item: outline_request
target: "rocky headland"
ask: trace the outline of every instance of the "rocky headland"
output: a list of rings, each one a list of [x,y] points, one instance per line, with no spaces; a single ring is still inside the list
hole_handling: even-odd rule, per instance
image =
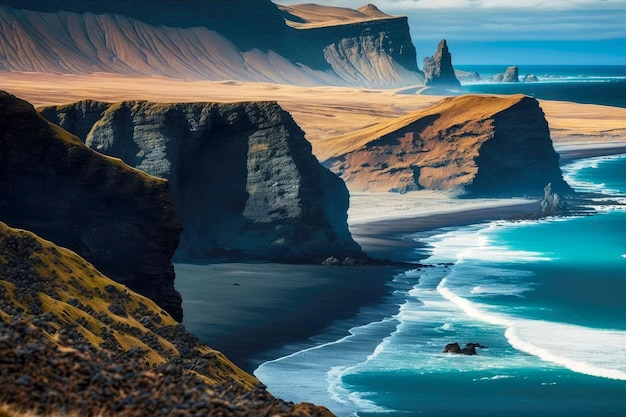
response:
[[[176,218],[169,187],[166,180],[150,176],[123,163],[119,160],[102,155],[88,148],[77,138],[39,116],[32,105],[5,92],[0,92],[0,220],[11,226],[32,231],[42,237],[74,251],[109,277],[154,300],[177,320],[182,321],[181,297],[174,287],[174,269],[171,260],[178,245],[181,228]]]
[[[71,251],[23,230],[11,228],[0,222],[0,415],[32,415],[162,416],[254,416],[273,415],[296,416],[332,416],[327,409],[309,404],[292,404],[274,398],[258,380],[242,371],[220,353],[204,345],[151,300],[104,276],[92,265]]]
[[[417,66],[415,49],[411,41],[406,17],[390,17],[370,6],[355,10],[311,5],[299,7],[280,7],[269,0],[215,0],[211,1],[187,0],[183,6],[176,0],[153,2],[146,0],[104,2],[93,0],[72,1],[4,0],[0,6],[0,71],[72,74],[108,73],[135,76],[155,76],[192,80],[236,80],[301,85],[345,85],[365,87],[390,87],[423,82],[423,77]],[[338,21],[334,16],[339,9],[344,19]]]
[[[544,187],[550,182],[553,191],[562,194],[573,193],[563,179],[559,164],[559,156],[554,150],[546,120],[537,100],[521,95],[502,97],[467,95],[444,99],[428,109],[414,112],[401,118],[333,139],[327,149],[333,148],[335,155],[329,155],[324,164],[343,178],[351,191],[387,191],[404,192],[423,189],[452,191],[465,196],[543,196]]]
[[[184,226],[176,256],[179,261],[196,261],[225,256],[281,261],[319,263],[330,257],[363,259],[364,255],[351,237],[347,226],[348,192],[342,180],[322,166],[311,153],[311,146],[289,114],[274,102],[224,104],[206,103],[161,104],[145,102],[124,102],[113,104],[89,101],[40,109],[42,115],[80,138],[92,149],[117,158],[151,175],[168,179],[177,213]]]

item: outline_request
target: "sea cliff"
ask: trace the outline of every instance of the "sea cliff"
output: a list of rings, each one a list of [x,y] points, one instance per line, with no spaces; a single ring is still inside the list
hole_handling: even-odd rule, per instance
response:
[[[364,258],[360,248],[352,239],[347,226],[348,192],[342,180],[319,164],[311,152],[311,146],[289,114],[274,102],[224,104],[206,103],[163,104],[144,102],[124,102],[113,104],[85,101],[69,105],[39,109],[43,116],[80,137],[91,149],[116,157],[148,174],[169,179],[177,212],[183,224],[183,234],[175,257],[182,261],[200,261],[224,255],[255,259],[320,263],[327,258]]]
[[[13,227],[29,230],[66,248],[70,248],[113,279],[154,300],[177,320],[182,321],[181,297],[174,287],[174,269],[171,260],[179,241],[180,225],[176,218],[169,188],[166,180],[150,176],[123,163],[119,160],[104,156],[88,148],[76,137],[41,118],[30,104],[5,92],[0,92],[0,220]]]

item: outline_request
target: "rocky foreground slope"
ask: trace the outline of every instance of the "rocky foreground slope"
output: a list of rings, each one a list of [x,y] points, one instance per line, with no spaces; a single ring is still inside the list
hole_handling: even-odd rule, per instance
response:
[[[0,222],[0,415],[21,415],[28,412],[38,415],[159,416],[265,416],[270,415],[293,416],[332,416],[327,409],[307,404],[286,403],[271,396],[256,379],[240,370],[220,353],[205,346],[152,301],[107,278],[78,255],[26,231],[11,228]]]
[[[342,177],[351,191],[387,191],[404,192],[421,189],[450,190],[469,196],[543,196],[543,189],[550,182],[554,191],[562,195],[573,192],[563,179],[559,164],[559,156],[553,148],[547,122],[537,100],[521,95],[502,97],[468,95],[444,99],[428,109],[417,111],[397,119],[330,140],[324,144],[324,151],[317,154],[330,169]]]
[[[320,165],[311,152],[311,146],[289,114],[272,102],[225,104],[205,103],[161,104],[145,102],[124,102],[113,104],[83,100],[74,104],[40,109],[42,116],[80,137],[91,149],[116,157],[148,174],[169,179],[177,213],[184,225],[176,258],[183,261],[200,260],[226,255],[285,261],[320,262],[327,258],[363,257],[360,247],[353,241],[347,227],[348,192],[340,178]]]
[[[238,80],[300,85],[353,85],[375,87],[390,87],[423,82],[423,78],[417,67],[414,47],[411,41],[406,18],[350,9],[330,8],[350,18],[340,22],[328,17],[316,20],[315,28],[303,24],[311,13],[301,9],[280,8],[269,0],[191,0],[181,1],[119,0],[104,1],[94,0],[3,0],[0,4],[0,71],[81,74],[102,72],[135,76],[158,76],[181,79],[206,80]]]
[[[44,238],[71,249],[90,262],[109,277],[154,300],[177,320],[182,321],[181,297],[174,287],[174,270],[171,259],[179,241],[180,225],[176,218],[167,181],[151,176],[128,166],[117,159],[107,157],[89,149],[76,137],[40,117],[32,105],[5,92],[0,92],[0,220],[11,226],[33,231]]]

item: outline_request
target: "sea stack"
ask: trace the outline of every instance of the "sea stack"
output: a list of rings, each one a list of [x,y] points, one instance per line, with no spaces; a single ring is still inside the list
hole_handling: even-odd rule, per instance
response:
[[[252,102],[229,104],[203,103],[162,104],[146,102],[124,102],[113,104],[89,101],[39,110],[44,117],[79,136],[90,148],[117,158],[151,175],[167,178],[170,183],[177,213],[183,224],[183,231],[175,259],[182,262],[204,261],[221,256],[292,262],[319,263],[330,257],[364,259],[365,255],[351,236],[347,226],[348,192],[342,180],[321,165],[313,155],[310,143],[290,115],[274,102]]]
[[[104,156],[88,148],[76,137],[40,117],[32,105],[5,92],[0,93],[0,220],[12,227],[28,230],[63,247],[71,249],[109,277],[137,292],[154,300],[177,320],[182,321],[181,297],[174,287],[174,269],[171,260],[179,241],[180,225],[176,218],[167,181],[150,176],[123,163],[119,160]]]
[[[454,69],[452,65],[452,59],[445,38],[438,43],[437,50],[433,56],[429,58],[427,56],[423,61],[423,70],[425,77],[425,85],[432,86],[448,88],[459,88],[461,87],[460,83],[456,77]]]

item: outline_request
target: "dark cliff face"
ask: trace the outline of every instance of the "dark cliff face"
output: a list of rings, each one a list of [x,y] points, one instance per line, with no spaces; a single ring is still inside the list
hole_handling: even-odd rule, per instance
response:
[[[89,149],[77,138],[41,118],[30,104],[4,92],[0,92],[0,220],[11,226],[32,231],[45,238],[74,251],[113,279],[154,300],[178,320],[182,320],[181,297],[174,288],[174,271],[171,259],[179,241],[180,225],[176,220],[167,181],[151,177],[116,160],[99,154]]]
[[[93,122],[92,127],[82,138],[90,148],[116,157],[152,175],[169,178],[177,212],[183,223],[183,231],[176,258],[183,261],[208,259],[223,254],[273,260],[318,262],[328,257],[362,256],[360,248],[352,239],[347,227],[348,192],[342,180],[321,166],[311,152],[311,146],[289,114],[273,102],[226,104],[199,103],[166,105],[144,102],[126,102],[104,106],[97,121],[88,110],[100,106],[81,102],[69,106],[40,109],[44,117],[72,131],[88,119]]]
[[[329,63],[333,71],[340,75],[343,79],[350,80],[352,85],[371,85],[379,87],[388,87],[408,85],[423,82],[423,74],[418,68],[416,58],[416,50],[412,42],[406,17],[390,17],[385,19],[379,19],[319,28],[299,29],[302,37],[317,51],[323,51],[324,60]]]
[[[354,24],[321,26],[315,29],[298,29],[287,24],[279,7],[269,0],[163,0],[156,2],[145,0],[114,0],[105,2],[97,0],[5,0],[0,5],[0,70],[21,72],[26,71],[79,74],[102,72],[138,76],[160,76],[186,79],[276,82],[300,85],[355,85],[368,87],[399,86],[421,82],[423,78],[417,67],[415,49],[411,41],[406,18],[375,19]]]
[[[468,196],[542,196],[545,185],[551,183],[554,190],[561,194],[571,194],[572,190],[563,179],[559,164],[559,156],[554,150],[543,112],[535,99],[521,95],[505,97],[473,96],[468,95],[441,100],[430,108],[355,134],[355,138],[365,145],[340,157],[324,162],[344,179],[351,191],[389,191],[404,192],[421,189],[452,190]]]
[[[448,48],[446,40],[441,40],[434,55],[430,58],[426,57],[423,61],[424,62],[423,69],[425,76],[425,85],[436,86],[447,88],[460,88],[460,83],[456,77],[452,62],[452,58]]]

